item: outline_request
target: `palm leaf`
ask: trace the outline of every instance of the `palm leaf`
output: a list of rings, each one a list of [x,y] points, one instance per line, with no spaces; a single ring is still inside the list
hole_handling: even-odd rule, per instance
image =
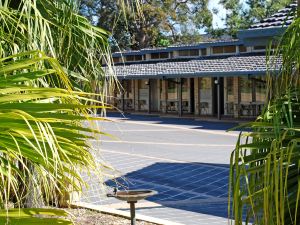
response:
[[[270,74],[268,80],[268,87],[270,100],[267,106],[255,122],[242,125],[250,131],[242,134],[232,155],[231,163],[230,184],[230,194],[232,193],[233,199],[229,201],[229,210],[232,210],[230,217],[233,217],[236,224],[248,223],[271,225],[299,224],[300,216],[299,206],[300,196],[300,137],[299,133],[300,127],[300,104],[299,99],[300,93],[299,82],[300,52],[297,50],[300,45],[300,19],[297,19],[287,30],[281,40],[275,55],[269,65],[272,69],[272,63],[276,63],[275,59],[281,57],[283,61],[280,74]]]
[[[84,121],[92,121],[102,119],[90,116],[87,112],[92,108],[99,108],[99,106],[88,104],[90,94],[72,90],[68,79],[56,60],[52,59],[38,51],[20,54],[0,60],[0,80],[9,86],[0,86],[0,154],[1,158],[0,171],[0,204],[4,207],[9,200],[19,205],[23,205],[30,187],[43,195],[45,203],[56,202],[59,194],[67,190],[80,190],[82,185],[85,185],[78,170],[83,169],[88,171],[96,169],[97,165],[93,157],[87,140],[105,133],[91,127],[82,126]],[[81,96],[86,96],[83,101]],[[27,180],[31,180],[30,185]]]

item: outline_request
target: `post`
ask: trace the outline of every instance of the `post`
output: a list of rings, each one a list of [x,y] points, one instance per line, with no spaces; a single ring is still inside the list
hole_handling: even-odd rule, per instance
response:
[[[221,120],[221,99],[220,92],[221,94],[220,85],[220,77],[217,77],[217,114],[218,120]]]
[[[124,81],[122,81],[121,83],[122,85],[121,96],[121,100],[122,110],[124,114],[125,108],[125,92],[124,85]]]
[[[182,78],[179,78],[179,86],[178,90],[179,94],[178,99],[179,97],[178,108],[178,114],[180,118],[182,115]]]
[[[148,83],[148,112],[150,115],[151,111],[151,81],[149,78]]]
[[[131,225],[136,225],[136,221],[135,208],[135,203],[137,202],[128,202],[130,205],[131,221]]]

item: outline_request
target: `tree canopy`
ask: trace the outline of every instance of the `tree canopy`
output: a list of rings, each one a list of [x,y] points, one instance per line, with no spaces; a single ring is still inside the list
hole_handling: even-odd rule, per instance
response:
[[[273,14],[277,12],[277,11],[293,1],[294,0],[249,0],[245,1],[237,0],[219,0],[226,10],[226,17],[225,21],[226,23],[226,27],[223,31],[233,36],[235,36],[238,30],[247,28],[256,22],[268,17]]]
[[[112,33],[112,42],[116,41],[121,49],[131,48],[132,49],[137,49],[160,45],[166,45],[171,43],[190,42],[199,41],[201,37],[200,33],[200,29],[207,29],[212,27],[212,13],[208,8],[208,4],[209,0],[187,0],[183,1],[175,0],[146,0],[140,1],[140,8],[144,17],[139,18],[133,13],[120,8],[117,1],[103,0],[83,0],[81,3],[81,12],[90,18],[93,22],[106,29]]]
[[[90,19],[94,24],[111,32],[111,45],[113,50],[136,49],[164,46],[172,44],[187,44],[202,41],[203,37],[202,33],[206,32],[210,38],[220,37],[225,34],[235,37],[239,29],[245,29],[264,18],[268,17],[294,0],[219,0],[219,4],[226,10],[225,24],[225,28],[213,28],[213,15],[219,13],[215,6],[209,7],[209,3],[214,3],[210,0],[139,0],[139,10],[143,13],[141,18],[131,11],[127,11],[125,7],[120,7],[120,1],[102,0],[81,0],[81,13]],[[137,7],[134,0],[126,0],[127,4]]]

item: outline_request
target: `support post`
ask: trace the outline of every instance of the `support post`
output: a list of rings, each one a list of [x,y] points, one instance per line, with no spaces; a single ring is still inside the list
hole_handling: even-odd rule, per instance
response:
[[[178,108],[178,114],[180,118],[182,115],[182,78],[179,78],[179,86],[178,90],[179,94],[178,99],[179,97]]]
[[[149,78],[148,83],[148,112],[150,115],[151,111],[151,81]]]
[[[195,115],[200,115],[199,105],[200,101],[199,94],[199,79],[201,78],[196,77],[198,78],[194,78],[194,95],[195,103],[194,107]]]
[[[221,120],[221,94],[220,96],[221,92],[220,87],[221,89],[220,82],[220,77],[218,77],[217,80],[217,114],[218,120]]]
[[[121,95],[121,100],[122,110],[124,113],[125,109],[125,92],[124,85],[124,81],[121,82],[122,86]]]
[[[128,202],[130,205],[131,221],[131,225],[136,225],[136,221],[135,208],[135,203],[137,202]]]
[[[135,111],[139,111],[139,80],[134,80],[134,109]]]

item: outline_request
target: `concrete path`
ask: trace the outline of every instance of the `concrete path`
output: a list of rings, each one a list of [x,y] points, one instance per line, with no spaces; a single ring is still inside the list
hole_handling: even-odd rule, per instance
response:
[[[109,117],[115,122],[99,122],[100,129],[118,138],[114,139],[103,135],[101,143],[93,140],[92,144],[95,149],[100,149],[96,156],[99,161],[104,160],[117,170],[114,175],[116,182],[106,178],[105,183],[112,188],[116,186],[120,189],[152,189],[157,190],[159,194],[139,203],[137,213],[184,224],[198,225],[213,224],[227,224],[228,179],[230,154],[233,149],[239,132],[226,132],[226,130],[236,125],[231,123],[207,122],[174,118],[170,119],[166,118],[138,116],[132,116],[126,119],[118,117]],[[89,178],[90,188],[84,192],[81,201],[94,204],[107,206],[115,209],[128,210],[128,204],[114,199],[106,198],[99,182]]]

